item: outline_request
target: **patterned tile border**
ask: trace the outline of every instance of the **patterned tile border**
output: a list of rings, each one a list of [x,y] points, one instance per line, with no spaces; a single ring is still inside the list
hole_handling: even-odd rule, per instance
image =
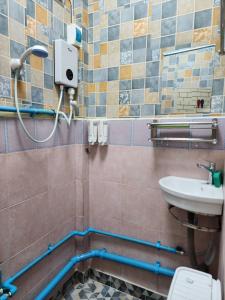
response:
[[[27,138],[18,121],[14,119],[2,119],[0,122],[0,153],[6,153],[53,147],[77,144],[81,144],[88,145],[88,120],[74,120],[69,128],[65,122],[66,121],[61,121],[58,125],[56,133],[52,139],[48,142],[43,144],[38,144],[34,143]],[[202,143],[161,142],[156,144],[148,141],[150,134],[147,124],[154,119],[122,119],[108,120],[109,128],[109,145],[128,146],[157,147],[179,148],[188,149],[200,149],[223,150],[225,149],[225,118],[218,118],[219,125],[218,134],[218,144],[214,145]],[[53,120],[27,119],[26,118],[25,123],[29,131],[37,138],[43,138],[47,136],[52,129],[53,124]],[[206,131],[190,129],[177,130],[170,130],[170,134],[174,135],[192,137],[204,137],[204,135],[211,134]],[[160,129],[160,135],[168,135],[168,130]],[[170,121],[177,121],[181,119],[170,119]],[[161,122],[166,122],[168,119],[162,119]],[[195,118],[196,121],[200,121],[203,119]],[[211,120],[213,118],[207,118],[207,120]],[[189,120],[184,118],[182,121]]]
[[[155,300],[153,299],[162,300],[166,300],[166,297],[162,296],[151,291],[130,283],[126,281],[93,269],[88,269],[87,271],[83,273],[79,271],[76,271],[72,277],[64,284],[62,290],[58,292],[58,298],[53,298],[56,299],[60,299],[61,296],[67,293],[76,284],[80,283],[85,284],[90,278],[105,285],[113,288],[119,291],[136,298],[143,300]]]

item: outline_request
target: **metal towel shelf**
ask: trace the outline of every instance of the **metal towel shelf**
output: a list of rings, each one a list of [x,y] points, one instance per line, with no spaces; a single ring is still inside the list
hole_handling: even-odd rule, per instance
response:
[[[160,141],[165,141],[172,142],[170,141],[183,142],[198,142],[209,143],[215,145],[218,143],[217,136],[218,123],[217,119],[213,119],[210,121],[203,121],[199,122],[193,121],[187,122],[189,121],[177,122],[169,122],[161,123],[154,119],[152,123],[148,123],[147,125],[151,132],[151,136],[148,140],[153,142]],[[211,129],[212,133],[211,132],[211,136],[205,138],[177,137],[160,137],[158,134],[158,129],[184,129],[199,130],[199,129],[203,130],[207,130]]]

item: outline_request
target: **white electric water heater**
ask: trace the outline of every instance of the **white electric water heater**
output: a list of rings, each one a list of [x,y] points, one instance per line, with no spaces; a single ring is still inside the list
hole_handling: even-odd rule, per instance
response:
[[[78,84],[78,57],[79,53],[77,48],[69,44],[63,40],[61,39],[57,39],[59,40],[55,40],[55,83],[61,85],[65,85],[63,86],[77,88]]]

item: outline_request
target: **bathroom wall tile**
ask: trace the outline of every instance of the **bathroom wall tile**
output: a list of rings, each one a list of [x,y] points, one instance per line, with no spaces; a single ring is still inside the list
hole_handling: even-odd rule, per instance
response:
[[[48,89],[53,89],[54,83],[53,76],[47,75],[49,74],[44,74],[44,87]]]
[[[176,30],[176,18],[169,18],[167,19],[162,19],[161,26],[161,35],[163,36],[168,35],[175,34]]]
[[[0,76],[0,97],[2,97],[9,98],[11,93],[10,84],[10,79],[2,76]]]
[[[62,187],[75,179],[75,158],[73,146],[68,146],[66,147],[58,147],[50,149],[49,148],[48,155],[48,174],[49,178],[48,182],[49,188],[55,188],[55,186]],[[51,167],[54,165],[54,168]],[[60,169],[60,172],[57,171]]]
[[[133,123],[133,145],[136,146],[146,146],[148,147],[152,145],[152,143],[148,141],[148,140],[150,136],[150,131],[147,126],[148,120],[134,120]]]
[[[0,3],[0,12],[1,14],[8,15],[8,1],[6,0],[1,0]]]
[[[214,79],[213,82],[212,94],[213,96],[217,95],[221,95],[223,94],[224,86],[224,79]]]
[[[175,35],[169,35],[171,36],[166,36],[161,38],[161,48],[165,48],[172,47],[175,45]]]
[[[155,4],[157,5],[152,5],[152,20],[154,21],[160,19],[161,19],[162,15],[162,4]]]
[[[13,0],[9,0],[9,16],[14,19],[18,22],[24,25],[25,25],[25,8],[17,2]]]
[[[115,26],[109,27],[108,30],[108,41],[118,40],[119,38],[119,26],[117,25]]]
[[[71,122],[71,124],[69,127],[65,120],[63,120],[58,124],[57,133],[58,141],[58,145],[68,145],[75,144],[75,122]]]
[[[194,27],[196,29],[204,27],[207,27],[211,25],[212,11],[213,10],[209,9],[207,10],[206,10],[195,12],[195,16]]]
[[[140,89],[138,90],[132,90],[131,103],[132,104],[143,104],[144,102],[144,89]]]
[[[115,11],[110,11],[108,15],[108,25],[111,26],[116,25],[120,23],[120,11],[118,10],[113,10]]]
[[[7,183],[9,190],[9,204],[12,205],[16,204],[31,198],[38,194],[47,192],[47,183],[46,179],[48,175],[47,172],[47,167],[46,163],[47,159],[47,154],[46,150],[38,151],[34,150],[32,151],[27,151],[16,153],[12,153],[8,155],[7,160],[7,174],[6,172]],[[38,170],[35,173],[34,170]]]
[[[35,122],[35,138],[39,140],[43,140],[47,138],[49,136],[53,129],[54,124],[54,120],[44,120],[36,119]],[[59,144],[59,137],[57,129],[56,131],[51,139],[43,143],[39,143],[37,144],[37,148],[46,148],[56,146]],[[36,108],[36,105],[35,106]]]
[[[49,228],[48,223],[48,217],[46,207],[47,193],[42,193],[16,206],[11,207],[9,213],[9,222],[11,230],[10,243],[10,255],[14,255],[25,248],[30,244],[41,237],[48,232]],[[17,225],[20,224],[20,226]],[[39,224],[39,226],[36,225]]]
[[[6,136],[7,134],[7,152],[14,152],[27,150],[31,149],[35,149],[37,147],[36,143],[31,141],[27,136],[23,129],[22,129],[21,125],[18,120],[10,119],[6,121],[7,127]],[[23,121],[27,129],[31,135],[35,136],[35,123],[33,119],[28,119]]]
[[[109,134],[109,143],[115,145],[130,145],[131,143],[131,137],[132,123],[129,121],[109,121],[109,125],[110,129]],[[121,122],[124,122],[122,128],[121,125],[122,125]]]
[[[179,32],[188,31],[193,29],[193,19],[194,15],[192,14],[188,14],[186,15],[178,16],[177,23],[177,31]]]
[[[1,263],[8,259],[10,256],[10,239],[8,234],[6,234],[6,232],[9,233],[11,230],[9,219],[9,210],[7,209],[3,209],[1,210],[0,211],[0,223],[2,231],[1,229],[0,233],[1,242],[0,255],[0,261]]]
[[[147,17],[148,7],[147,8],[147,3],[141,3],[143,4],[138,4],[134,6],[134,18],[135,20],[140,19]]]
[[[118,67],[112,67],[114,68],[109,68],[108,71],[108,81],[117,80],[118,80],[119,72],[119,71]]]
[[[8,36],[8,18],[5,16],[1,14],[0,15],[0,33],[6,36]]]
[[[75,203],[74,199],[75,191],[75,185],[73,181],[66,183],[63,187],[61,186],[57,186],[57,183],[56,185],[49,188],[48,195],[49,214],[49,218],[48,220],[50,228],[55,228],[58,224],[62,224],[65,220],[69,220],[71,218],[75,216]],[[66,201],[63,201],[63,206],[61,205],[62,203],[62,199],[65,199],[66,196]],[[70,191],[69,193],[67,192]]]
[[[121,209],[122,203],[121,192],[121,185],[117,183],[110,182],[104,181],[104,184],[102,181],[102,185],[98,182],[94,182],[96,181],[94,180],[90,182],[89,191],[89,199],[90,211],[92,211],[92,217],[96,219],[102,217],[106,218],[111,219],[111,218],[121,220]],[[107,201],[107,206],[103,204]],[[100,186],[102,186],[102,187],[100,190]]]
[[[96,109],[96,117],[106,117],[106,106],[97,106]]]
[[[162,4],[162,18],[167,18],[172,17],[176,15],[177,3],[177,1],[175,0],[170,0],[172,1],[168,1]]]
[[[27,15],[32,16],[30,17],[35,18],[35,4],[33,0],[27,0],[27,4],[26,11]]]
[[[133,20],[134,10],[132,6],[130,7],[125,7],[121,12],[121,22],[123,23]]]

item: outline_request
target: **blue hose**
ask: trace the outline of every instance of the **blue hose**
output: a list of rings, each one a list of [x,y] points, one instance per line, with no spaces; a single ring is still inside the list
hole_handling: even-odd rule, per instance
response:
[[[110,253],[105,249],[99,249],[97,250],[93,250],[82,255],[73,257],[60,271],[49,283],[39,294],[34,300],[44,300],[54,289],[57,285],[65,276],[68,272],[72,270],[75,265],[80,262],[92,258],[99,258],[116,262],[131,266],[137,268],[144,269],[144,270],[152,272],[156,274],[160,274],[165,276],[174,277],[175,270],[168,268],[162,267],[158,261],[154,264],[149,263],[135,259],[122,256],[115,253]]]

